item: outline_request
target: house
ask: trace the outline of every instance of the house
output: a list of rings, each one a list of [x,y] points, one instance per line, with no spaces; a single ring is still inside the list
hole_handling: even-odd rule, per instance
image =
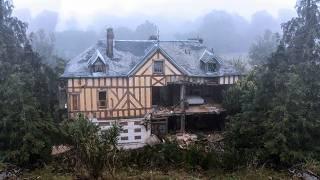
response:
[[[109,27],[106,39],[99,41],[69,62],[62,77],[65,81],[65,87],[67,95],[67,107],[69,119],[75,117],[77,113],[82,113],[102,127],[102,129],[110,127],[113,122],[117,122],[123,127],[119,140],[120,144],[132,145],[134,147],[144,145],[151,133],[161,136],[169,131],[185,131],[185,128],[193,127],[205,120],[216,125],[219,120],[219,115],[224,111],[219,104],[222,97],[222,90],[239,80],[241,74],[227,64],[211,50],[208,50],[201,39],[177,40],[167,41],[155,39],[151,40],[118,40],[114,38],[113,30]]]

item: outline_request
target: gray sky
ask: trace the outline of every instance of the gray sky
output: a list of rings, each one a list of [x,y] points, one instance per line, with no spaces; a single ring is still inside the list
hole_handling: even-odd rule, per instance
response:
[[[75,19],[80,22],[82,27],[88,26],[95,15],[100,13],[101,14],[119,17],[128,17],[134,15],[138,15],[145,16],[146,19],[153,16],[159,16],[165,18],[174,19],[184,21],[191,21],[204,15],[212,10],[224,10],[231,13],[236,13],[249,19],[251,15],[257,11],[265,10],[277,18],[278,11],[282,9],[294,9],[297,0],[88,0],[13,0],[16,9],[30,9],[33,17],[44,10],[53,10],[59,12],[59,21],[60,25],[71,19]]]

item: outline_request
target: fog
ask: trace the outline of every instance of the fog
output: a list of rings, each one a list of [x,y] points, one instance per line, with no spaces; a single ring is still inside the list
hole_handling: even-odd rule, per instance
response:
[[[226,55],[231,54],[245,54],[253,41],[267,29],[273,32],[281,32],[281,23],[285,22],[292,18],[295,14],[294,8],[295,4],[294,0],[286,0],[279,2],[272,0],[267,1],[263,0],[256,2],[249,0],[245,0],[239,5],[235,4],[239,1],[234,1],[228,0],[224,3],[216,1],[216,6],[211,6],[210,2],[215,2],[204,0],[199,5],[186,1],[156,1],[152,3],[144,1],[145,5],[141,5],[142,1],[119,1],[126,4],[117,3],[106,5],[101,1],[93,0],[95,6],[85,6],[86,4],[80,0],[75,6],[69,5],[70,1],[55,1],[51,0],[47,5],[42,1],[32,0],[39,5],[28,4],[20,0],[12,1],[16,6],[14,13],[19,18],[28,23],[28,32],[35,32],[41,29],[55,34],[55,43],[57,55],[67,58],[71,58],[90,46],[98,39],[104,38],[106,27],[113,27],[116,35],[116,39],[148,39],[150,35],[156,34],[159,29],[160,39],[164,40],[171,39],[185,39],[199,37],[204,39],[204,43],[218,53]],[[181,3],[184,3],[185,7],[180,7]],[[155,8],[151,5],[163,7]],[[112,9],[112,5],[118,8]],[[144,12],[143,8],[149,9]],[[240,5],[242,8],[236,8]],[[242,7],[246,4],[246,8]]]

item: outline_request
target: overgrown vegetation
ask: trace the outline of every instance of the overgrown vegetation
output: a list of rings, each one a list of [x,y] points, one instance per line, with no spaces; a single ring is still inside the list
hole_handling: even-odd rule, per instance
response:
[[[274,166],[281,166],[288,167],[299,163],[303,163],[308,159],[320,160],[320,143],[319,139],[320,135],[320,115],[319,111],[320,107],[320,53],[319,49],[320,29],[320,23],[319,0],[300,0],[297,5],[298,17],[291,20],[283,25],[283,37],[280,44],[275,53],[262,65],[258,66],[245,78],[235,86],[229,89],[225,96],[225,106],[233,114],[230,118],[226,131],[228,148],[233,151],[248,157],[248,160],[253,159],[260,165],[267,164]]]
[[[152,171],[156,170],[156,175],[169,177],[160,173],[168,172],[174,175],[173,170],[190,173],[193,177],[234,178],[242,174],[249,179],[270,177],[270,167],[277,169],[296,167],[308,169],[315,173],[320,173],[320,121],[320,47],[319,43],[320,35],[320,23],[319,0],[300,0],[297,5],[298,17],[283,25],[283,36],[275,52],[269,57],[263,53],[258,56],[259,61],[250,73],[225,93],[224,105],[228,110],[230,115],[226,130],[223,151],[208,149],[202,144],[196,144],[187,149],[180,148],[178,144],[172,142],[133,150],[118,150],[117,145],[117,139],[120,129],[116,126],[102,132],[97,126],[81,115],[75,120],[62,123],[57,108],[57,85],[59,75],[62,71],[61,59],[52,55],[52,43],[40,42],[46,35],[40,32],[31,36],[31,43],[26,34],[27,25],[11,15],[13,8],[9,0],[0,0],[0,162],[10,163],[25,168],[45,168],[34,174],[45,173],[44,178],[56,177],[69,179],[75,176],[92,179],[107,178],[118,178],[123,175],[153,178],[153,174],[145,174],[147,170]],[[63,156],[56,157],[51,161],[51,149],[54,144],[66,144],[72,149]],[[234,63],[241,69],[245,68],[239,60]],[[286,173],[276,172],[277,177],[286,177]],[[0,163],[0,172],[6,169],[6,165]],[[54,64],[47,63],[44,59],[54,59]],[[228,176],[219,176],[226,172]]]
[[[54,122],[53,118],[58,116],[56,107],[57,99],[57,87],[55,87],[58,75],[55,74],[54,70],[42,62],[41,58],[33,52],[32,48],[26,35],[26,31],[27,25],[16,18],[11,16],[12,12],[12,4],[8,1],[0,0],[0,95],[0,142],[1,160],[24,166],[41,163],[50,159],[51,148],[55,141],[55,137],[59,130]]]
[[[113,175],[115,171],[115,165],[117,158],[117,140],[119,133],[119,126],[115,125],[107,130],[103,131],[100,131],[100,128],[81,115],[75,120],[66,122],[66,123],[62,129],[64,133],[67,140],[67,144],[72,146],[72,150],[74,153],[75,160],[76,162],[75,167],[78,169],[84,167],[86,171],[91,179],[96,179],[100,178],[106,169]]]

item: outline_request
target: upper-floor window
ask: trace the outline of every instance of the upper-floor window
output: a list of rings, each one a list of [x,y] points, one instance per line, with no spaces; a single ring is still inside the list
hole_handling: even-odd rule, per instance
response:
[[[92,65],[92,72],[106,72],[106,66],[102,61],[100,58]]]
[[[164,72],[164,62],[162,61],[154,61],[153,68],[153,73],[158,74],[163,74]]]
[[[72,110],[76,111],[80,110],[80,95],[78,94],[72,94],[71,96],[72,106]]]
[[[207,71],[210,72],[215,72],[217,67],[218,66],[214,63],[207,63]]]
[[[107,106],[107,92],[105,91],[99,91],[98,94],[98,104],[99,108],[106,108]]]

